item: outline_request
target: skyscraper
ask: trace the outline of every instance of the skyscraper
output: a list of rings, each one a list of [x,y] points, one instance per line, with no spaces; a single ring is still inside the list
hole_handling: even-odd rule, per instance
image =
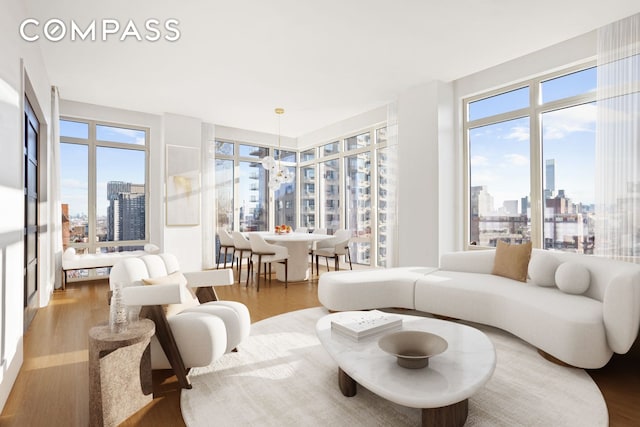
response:
[[[146,209],[144,184],[135,184],[118,181],[111,181],[107,183],[107,197],[110,202],[107,214],[107,241],[135,240],[145,240],[145,213]]]
[[[553,197],[553,194],[555,190],[555,159],[547,159],[545,163],[546,178],[544,196],[545,194],[545,199]]]

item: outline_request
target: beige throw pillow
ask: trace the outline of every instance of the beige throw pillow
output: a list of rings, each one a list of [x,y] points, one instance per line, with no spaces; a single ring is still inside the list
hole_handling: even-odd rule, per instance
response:
[[[166,316],[171,316],[179,313],[188,308],[199,305],[199,303],[192,289],[187,286],[187,280],[181,272],[177,271],[166,276],[156,277],[141,280],[146,285],[178,284],[182,286],[186,287],[192,297],[192,299],[186,302],[178,304],[164,304],[163,308]]]
[[[531,256],[532,248],[532,243],[530,242],[518,245],[511,245],[499,240],[496,249],[494,263],[492,274],[513,279],[522,282],[526,282],[529,261]]]

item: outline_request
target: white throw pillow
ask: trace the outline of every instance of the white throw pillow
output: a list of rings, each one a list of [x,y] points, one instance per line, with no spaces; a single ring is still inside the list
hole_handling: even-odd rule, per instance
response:
[[[589,288],[590,282],[590,274],[588,269],[582,264],[575,262],[564,262],[558,266],[555,275],[555,280],[558,287],[563,292],[571,294],[582,294]]]
[[[552,287],[556,285],[555,280],[556,271],[561,262],[553,255],[543,252],[534,252],[529,263],[529,276],[536,285],[544,287]]]

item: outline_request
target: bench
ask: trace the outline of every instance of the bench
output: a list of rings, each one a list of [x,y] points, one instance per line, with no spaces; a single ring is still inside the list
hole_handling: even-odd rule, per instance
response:
[[[63,281],[61,289],[65,290],[68,278],[68,272],[77,270],[113,267],[119,261],[126,258],[136,257],[159,252],[159,248],[153,244],[144,244],[144,250],[113,252],[88,253],[78,254],[75,248],[67,248],[64,252],[62,258]]]

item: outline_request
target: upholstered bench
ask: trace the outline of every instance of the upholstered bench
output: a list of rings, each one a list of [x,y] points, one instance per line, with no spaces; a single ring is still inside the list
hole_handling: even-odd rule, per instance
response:
[[[144,244],[144,250],[113,252],[86,253],[80,254],[73,248],[67,248],[62,255],[62,268],[63,274],[62,289],[65,290],[68,277],[68,272],[77,270],[92,269],[108,267],[113,267],[119,261],[123,259],[136,257],[156,253],[160,250],[155,244]]]

